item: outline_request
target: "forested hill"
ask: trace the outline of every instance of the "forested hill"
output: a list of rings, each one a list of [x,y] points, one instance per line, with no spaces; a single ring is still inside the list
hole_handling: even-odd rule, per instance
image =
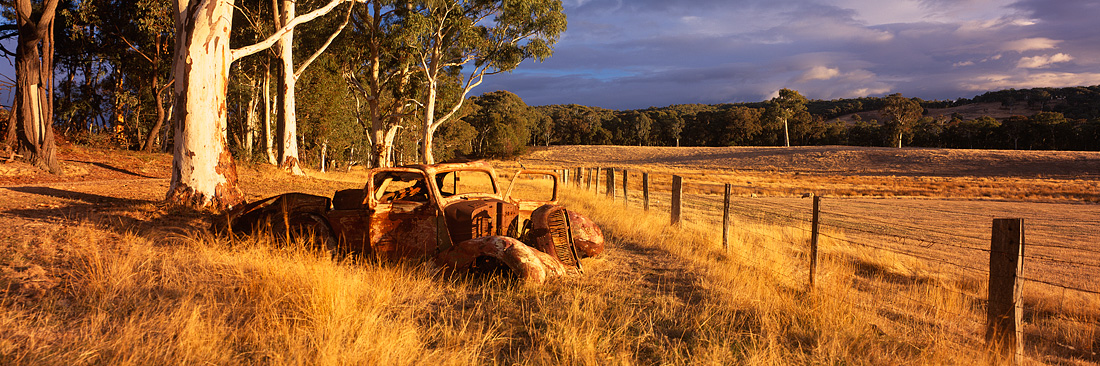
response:
[[[773,146],[785,144],[782,118],[786,116],[790,145],[828,145],[897,146],[900,139],[901,146],[996,149],[1100,150],[1100,86],[1064,88],[1042,88],[988,92],[969,99],[946,101],[905,98],[898,96],[827,100],[807,100],[791,90],[792,98],[778,98],[765,102],[709,105],[694,104],[621,111],[574,105],[556,105],[533,107],[553,120],[553,144],[596,144],[676,146],[677,142],[682,146]],[[896,112],[908,104],[917,109],[908,119]]]

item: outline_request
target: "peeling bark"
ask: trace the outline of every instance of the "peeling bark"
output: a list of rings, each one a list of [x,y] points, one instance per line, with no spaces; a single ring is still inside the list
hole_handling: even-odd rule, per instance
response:
[[[226,210],[243,202],[243,196],[238,188],[235,165],[227,144],[227,113],[226,96],[231,62],[270,47],[277,40],[291,32],[294,26],[323,15],[345,0],[333,0],[326,6],[302,16],[289,19],[273,34],[261,42],[236,49],[228,48],[234,5],[234,0],[177,0],[175,13],[176,43],[174,48],[172,70],[175,80],[174,87],[175,97],[173,118],[175,142],[171,184],[166,197],[167,201],[200,209]],[[293,167],[297,167],[296,150],[293,158],[284,160]]]
[[[219,0],[197,0],[180,3],[176,17],[176,44],[173,62],[175,100],[174,127],[175,142],[171,184],[165,200],[173,204],[217,211],[228,210],[244,201],[238,186],[235,165],[226,143],[227,119],[226,103],[229,69],[231,63],[229,43],[233,5],[231,1]]]
[[[56,149],[52,124],[52,93],[53,52],[52,33],[54,16],[58,0],[51,0],[46,3],[38,20],[32,19],[31,0],[18,0],[15,5],[18,28],[18,44],[16,54],[16,93],[13,111],[16,115],[14,126],[18,153],[35,166],[55,174],[60,173],[60,166],[56,157]]]

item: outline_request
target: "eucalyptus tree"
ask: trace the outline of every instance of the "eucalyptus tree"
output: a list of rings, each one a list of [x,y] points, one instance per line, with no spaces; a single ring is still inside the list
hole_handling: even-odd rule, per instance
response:
[[[369,157],[371,166],[390,166],[394,164],[393,148],[395,139],[417,106],[415,98],[415,54],[408,45],[413,36],[404,21],[414,10],[414,4],[406,0],[371,0],[364,6],[358,7],[353,18],[353,37],[345,37],[343,46],[340,51],[348,62],[344,71],[344,77],[357,93],[356,97],[357,109],[362,102],[366,101],[366,117],[359,118],[371,145]]]
[[[140,148],[149,153],[154,147],[159,133],[166,119],[166,111],[164,105],[164,92],[172,81],[166,75],[165,59],[170,57],[168,45],[173,43],[172,25],[170,20],[162,15],[170,10],[170,2],[165,0],[139,0],[137,1],[118,1],[115,5],[122,5],[108,11],[122,12],[131,21],[122,23],[115,32],[110,32],[108,37],[113,37],[126,44],[126,50],[139,56],[139,61],[147,63],[148,92],[153,96],[156,119],[145,135]]]
[[[477,131],[472,146],[473,153],[480,157],[505,157],[517,155],[522,152],[530,139],[532,127],[538,123],[541,114],[528,107],[519,96],[507,91],[497,91],[484,94],[470,99],[470,110],[467,115],[461,118]]]
[[[234,0],[178,0],[174,15],[176,36],[172,64],[175,98],[173,119],[175,128],[172,177],[166,199],[173,204],[218,210],[228,209],[243,201],[243,196],[238,188],[235,164],[226,144],[227,116],[226,95],[231,62],[271,47],[285,34],[301,23],[307,22],[328,13],[347,0],[332,0],[326,5],[304,15],[290,19],[266,39],[254,44],[230,50],[229,43],[234,4]]]
[[[15,0],[14,5],[14,15],[18,31],[15,67],[16,75],[16,93],[13,105],[14,119],[10,119],[4,141],[6,145],[17,144],[15,150],[29,162],[40,168],[56,174],[60,172],[60,166],[57,159],[53,128],[53,61],[54,53],[53,30],[58,0],[43,0],[36,10],[30,0]]]
[[[784,88],[778,92],[778,96],[769,101],[767,109],[767,114],[783,125],[784,141],[786,147],[790,147],[789,119],[798,114],[806,110],[807,99],[796,91]]]
[[[315,52],[299,65],[295,67],[294,56],[294,32],[293,28],[282,34],[277,43],[277,48],[281,62],[280,73],[280,81],[278,85],[278,94],[281,98],[277,110],[277,125],[278,129],[276,143],[279,166],[295,175],[304,175],[299,165],[299,156],[298,147],[295,85],[302,74],[328,47],[343,30],[348,23],[354,7],[349,7],[347,15],[342,23]],[[273,1],[276,28],[285,26],[296,17],[296,0]],[[354,0],[349,3],[354,4]]]
[[[552,54],[552,47],[566,27],[567,22],[560,0],[427,0],[419,3],[415,12],[410,13],[406,21],[409,28],[416,36],[411,47],[416,53],[416,59],[426,83],[422,124],[421,162],[435,163],[432,151],[434,133],[443,124],[455,117],[470,91],[482,83],[485,76],[513,70],[523,61],[529,59],[541,61]],[[457,77],[459,85],[457,95],[452,105],[437,116],[441,83],[450,77]]]
[[[896,93],[885,98],[885,106],[883,110],[883,114],[885,121],[884,127],[891,133],[890,137],[892,144],[898,148],[902,147],[903,138],[905,133],[910,131],[912,127],[920,118],[923,113],[923,108],[917,101],[903,97],[901,93]]]
[[[672,108],[667,108],[663,110],[652,110],[647,113],[653,121],[653,134],[656,141],[661,146],[674,146],[679,147],[680,138],[685,124],[682,114]]]

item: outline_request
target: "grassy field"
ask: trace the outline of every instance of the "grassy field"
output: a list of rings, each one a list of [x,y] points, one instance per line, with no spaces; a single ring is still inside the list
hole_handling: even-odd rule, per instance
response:
[[[918,259],[849,245],[858,239],[840,231],[824,239],[815,289],[806,287],[806,230],[795,223],[746,217],[736,218],[729,248],[722,248],[719,228],[704,206],[689,212],[690,222],[673,228],[659,206],[648,212],[585,190],[566,189],[563,203],[600,223],[609,242],[605,255],[583,260],[584,273],[531,287],[505,278],[466,277],[419,263],[377,263],[355,259],[336,261],[293,245],[277,246],[263,238],[218,238],[205,231],[206,219],[195,213],[164,208],[161,203],[167,182],[154,167],[165,156],[134,154],[98,161],[93,150],[81,164],[96,179],[46,183],[15,182],[0,189],[0,224],[7,228],[0,243],[0,364],[51,365],[114,364],[739,364],[973,364],[986,362],[982,334],[984,281],[943,271]],[[1098,303],[1095,298],[1044,307],[1049,314],[1033,318],[1030,337],[1049,336],[1053,341],[1035,340],[1028,349],[1029,361],[1056,364],[1098,363]],[[241,166],[242,189],[253,199],[288,190],[328,195],[338,189],[361,186],[362,174],[327,173],[296,179],[266,166]],[[672,165],[664,170],[711,176],[709,172]],[[1050,204],[1072,204],[1073,199],[1033,196]],[[803,202],[779,192],[763,192],[775,198]],[[788,183],[792,195],[806,187]],[[571,163],[542,156],[540,162]],[[1031,304],[1042,303],[1043,297],[1031,296]],[[692,194],[709,191],[700,185]]]
[[[681,148],[575,146],[544,149],[522,160],[526,166],[544,164],[555,167],[612,167],[618,181],[628,171],[631,206],[641,206],[641,172],[649,173],[652,207],[667,213],[672,173],[684,177],[685,220],[716,226],[721,224],[723,183],[732,183],[731,212],[735,219],[775,224],[809,232],[812,200],[798,198],[808,192],[822,195],[822,234],[845,252],[843,259],[859,268],[858,274],[892,278],[893,282],[927,283],[935,277],[941,290],[954,292],[970,301],[975,309],[984,308],[992,218],[1025,218],[1028,245],[1024,261],[1024,319],[1031,348],[1038,353],[1097,361],[1096,351],[1100,348],[1100,317],[1096,310],[1100,301],[1100,248],[1095,239],[1100,232],[1096,169],[1100,154],[1093,152],[1035,152],[827,147],[768,148]],[[925,314],[941,312],[940,307],[918,292],[899,298],[893,295],[902,289],[889,285],[888,303],[910,302],[921,306]],[[880,266],[866,263],[889,263],[892,258],[906,258],[911,264]],[[803,256],[808,240],[796,241],[794,256]],[[968,321],[980,324],[985,315],[976,313]],[[845,181],[844,189],[835,189],[838,181]],[[616,194],[622,199],[621,183]],[[867,297],[883,297],[875,292]]]

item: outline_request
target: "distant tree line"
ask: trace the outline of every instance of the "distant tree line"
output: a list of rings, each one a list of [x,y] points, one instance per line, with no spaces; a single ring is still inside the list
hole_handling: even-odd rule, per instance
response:
[[[1086,87],[1025,89],[990,92],[968,99],[949,101],[927,101],[916,98],[905,98],[898,94],[882,97],[829,100],[804,100],[785,106],[781,97],[765,102],[710,105],[692,104],[634,110],[618,111],[578,105],[557,105],[533,107],[537,111],[550,118],[549,133],[529,145],[570,144],[663,146],[785,146],[787,137],[792,145],[902,146],[981,149],[1100,150],[1100,86]],[[927,110],[963,106],[977,103],[999,103],[1002,107],[1025,106],[1033,113],[1002,118],[987,116],[967,117],[957,113],[936,118],[929,115]]]

